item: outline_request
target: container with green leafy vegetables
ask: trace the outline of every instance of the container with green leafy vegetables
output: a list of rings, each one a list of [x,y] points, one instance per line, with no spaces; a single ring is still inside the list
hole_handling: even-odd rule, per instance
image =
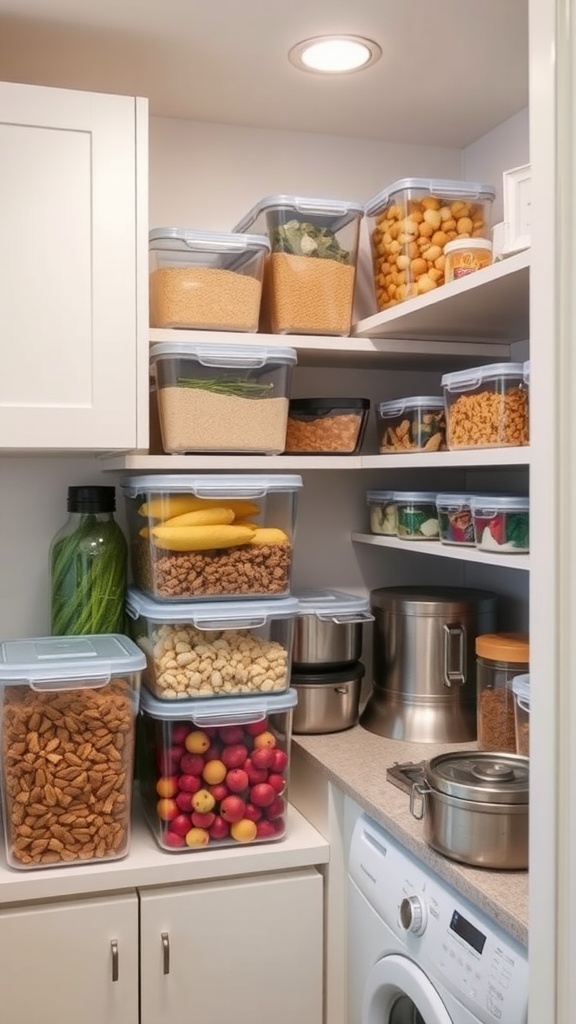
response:
[[[233,231],[242,234],[255,231],[268,237],[271,253],[266,259],[262,300],[260,329],[279,334],[320,334],[346,336],[350,331],[360,224],[363,214],[363,205],[342,201],[280,195],[263,198],[237,225]]]
[[[397,512],[397,536],[405,540],[439,540],[439,524],[436,503],[436,492],[407,492],[395,491],[394,496]]]
[[[152,346],[150,356],[152,372],[155,379],[158,409],[163,449],[169,453],[206,452],[279,454],[285,450],[291,371],[297,357],[295,349],[245,345],[207,345],[188,343],[161,343]]]
[[[61,636],[124,633],[124,610],[127,579],[127,542],[120,527],[114,518],[115,502],[115,488],[110,486],[87,486],[68,487],[68,520],[52,541],[50,553],[51,603],[51,634]]]

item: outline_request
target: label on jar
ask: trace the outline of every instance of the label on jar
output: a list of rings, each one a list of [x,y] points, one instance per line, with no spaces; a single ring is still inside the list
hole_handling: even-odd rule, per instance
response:
[[[454,254],[451,258],[453,262],[452,274],[454,279],[465,276],[485,266],[491,261],[488,252],[477,251],[473,251]]]

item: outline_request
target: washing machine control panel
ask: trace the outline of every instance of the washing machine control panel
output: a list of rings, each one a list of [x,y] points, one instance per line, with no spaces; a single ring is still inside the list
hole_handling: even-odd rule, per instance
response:
[[[364,817],[357,822],[350,850],[350,877],[386,924],[394,941],[394,950],[410,957],[433,983],[445,988],[466,1007],[480,1024],[522,1024],[527,1020],[528,964],[527,952],[480,910],[459,894],[430,868],[413,856],[368,818]]]

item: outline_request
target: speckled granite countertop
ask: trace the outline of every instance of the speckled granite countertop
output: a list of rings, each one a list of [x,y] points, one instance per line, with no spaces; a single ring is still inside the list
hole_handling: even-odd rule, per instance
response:
[[[475,745],[445,745],[408,743],[379,737],[358,726],[346,731],[327,735],[294,736],[293,741],[316,771],[320,769],[331,781],[353,799],[373,818],[423,861],[430,865],[439,875],[496,921],[523,945],[528,946],[528,871],[498,871],[461,865],[438,854],[424,842],[422,823],[412,816],[409,809],[409,795],[386,779],[386,770],[396,763],[418,762],[448,751],[459,749],[475,749]]]

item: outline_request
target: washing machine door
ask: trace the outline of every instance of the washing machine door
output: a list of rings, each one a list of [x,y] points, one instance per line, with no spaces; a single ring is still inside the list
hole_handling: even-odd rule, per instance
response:
[[[401,955],[392,954],[384,957],[375,964],[368,975],[362,1003],[362,1015],[360,1024],[455,1024],[439,994],[423,971],[410,959]]]

